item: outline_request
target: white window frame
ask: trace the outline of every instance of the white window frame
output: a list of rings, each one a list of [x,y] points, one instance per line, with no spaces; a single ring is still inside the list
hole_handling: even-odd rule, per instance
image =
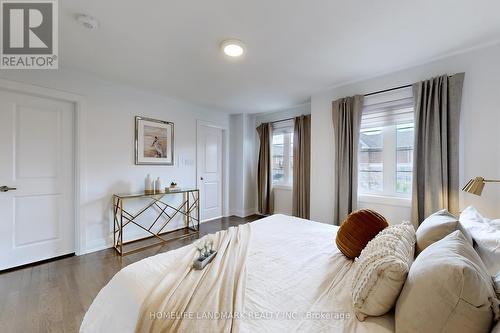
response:
[[[284,134],[283,147],[283,161],[284,165],[283,170],[284,175],[282,180],[278,181],[273,181],[273,187],[278,188],[287,189],[291,189],[293,185],[293,172],[289,165],[294,162],[291,161],[293,154],[293,148],[291,144],[293,133],[294,127],[294,123],[292,119],[291,121],[287,121],[279,122],[273,124],[273,129],[271,141],[271,159],[274,155],[273,148],[273,143],[274,135]]]
[[[411,199],[411,193],[405,193],[397,192],[396,188],[397,178],[397,126],[401,124],[393,124],[376,128],[379,128],[382,132],[382,161],[383,165],[382,178],[383,180],[382,185],[383,191],[365,191],[360,187],[358,186],[358,198],[360,202],[375,202],[383,204],[393,204],[397,205],[408,206]],[[367,131],[371,128],[369,127],[362,129]],[[391,199],[401,199],[395,201]],[[384,201],[383,198],[389,199]]]
[[[382,130],[382,158],[383,168],[382,176],[383,180],[382,187],[383,191],[364,191],[359,185],[359,169],[358,172],[358,202],[373,203],[397,206],[403,206],[407,207],[411,206],[411,193],[401,193],[396,191],[397,173],[397,126],[411,122],[407,120],[396,120],[398,116],[397,114],[385,124],[383,119],[378,124],[368,125],[362,124],[362,131],[376,128]],[[412,93],[411,89],[402,89],[383,94],[371,96],[365,99],[365,110],[370,107],[376,109],[378,105],[390,107],[391,103],[398,104],[398,101],[407,100],[407,107],[411,107],[413,103],[408,103],[412,98]],[[375,121],[378,118],[374,116]]]
[[[382,157],[383,169],[382,174],[383,182],[382,191],[368,191],[364,192],[360,189],[360,193],[365,194],[372,194],[393,197],[407,197],[410,195],[405,193],[400,193],[396,191],[397,172],[397,126],[398,124],[376,127],[382,131]],[[371,128],[366,128],[362,130],[367,130]]]

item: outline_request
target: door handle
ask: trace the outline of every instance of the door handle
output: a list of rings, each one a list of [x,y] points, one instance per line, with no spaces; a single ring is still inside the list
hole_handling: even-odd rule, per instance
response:
[[[204,178],[202,177],[200,177],[200,180],[204,180]]]
[[[17,190],[17,188],[13,188],[6,186],[1,186],[0,188],[0,192],[7,192],[13,190]]]

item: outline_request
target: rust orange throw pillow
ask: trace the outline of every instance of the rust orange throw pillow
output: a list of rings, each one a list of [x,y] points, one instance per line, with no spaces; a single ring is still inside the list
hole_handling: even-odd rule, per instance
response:
[[[342,224],[339,229],[336,238],[336,244],[340,251],[347,257],[351,259],[358,257],[363,249],[371,239],[372,239],[382,230],[388,226],[388,222],[383,216],[376,212],[368,209],[364,209],[353,212],[347,216],[346,220]]]

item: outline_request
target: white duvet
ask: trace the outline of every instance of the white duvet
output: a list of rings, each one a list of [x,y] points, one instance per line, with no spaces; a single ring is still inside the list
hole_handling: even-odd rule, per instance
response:
[[[247,259],[247,274],[243,316],[240,332],[394,332],[394,318],[392,313],[379,317],[371,317],[360,323],[353,314],[351,302],[351,290],[352,262],[344,257],[335,246],[335,238],[338,227],[282,215],[275,215],[251,223],[251,236]],[[134,332],[142,303],[151,290],[165,273],[176,269],[176,261],[183,252],[182,248],[154,256],[128,266],[116,274],[112,279],[98,294],[85,316],[81,326],[81,332]],[[215,316],[219,314],[201,314]]]
[[[463,210],[459,218],[460,222],[471,235],[474,240],[474,248],[478,253],[488,270],[490,275],[494,276],[500,272],[500,219],[493,220],[483,217],[474,207],[470,206]]]

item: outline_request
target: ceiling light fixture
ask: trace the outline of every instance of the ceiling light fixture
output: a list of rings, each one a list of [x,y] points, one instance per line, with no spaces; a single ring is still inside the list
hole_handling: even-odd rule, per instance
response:
[[[90,30],[94,30],[95,29],[99,26],[99,22],[93,17],[89,15],[83,14],[78,14],[76,18],[78,22],[86,28]]]
[[[221,47],[222,50],[225,55],[232,58],[237,58],[243,56],[245,52],[245,47],[243,43],[239,40],[233,39],[231,40],[226,40],[222,42]]]

